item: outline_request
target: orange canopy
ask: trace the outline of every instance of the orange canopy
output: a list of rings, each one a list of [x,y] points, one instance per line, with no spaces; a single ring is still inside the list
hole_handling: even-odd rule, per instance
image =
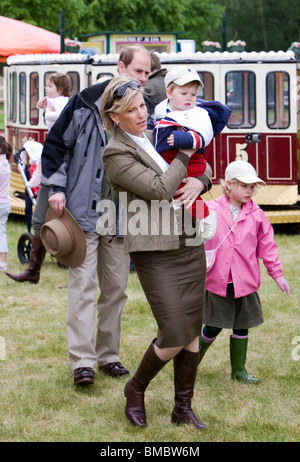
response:
[[[11,55],[21,54],[50,53],[60,53],[60,35],[24,22],[13,19],[0,16],[0,57],[6,58]]]

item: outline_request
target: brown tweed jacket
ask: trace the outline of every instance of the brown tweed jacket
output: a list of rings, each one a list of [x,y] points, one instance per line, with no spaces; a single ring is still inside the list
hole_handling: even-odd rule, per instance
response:
[[[171,205],[172,197],[187,174],[187,165],[189,157],[180,152],[164,174],[155,161],[123,131],[117,126],[103,153],[103,161],[108,178],[114,190],[119,193],[126,212],[125,253],[138,251],[170,250],[179,248],[179,239],[174,209]],[[146,132],[151,141],[151,132]]]

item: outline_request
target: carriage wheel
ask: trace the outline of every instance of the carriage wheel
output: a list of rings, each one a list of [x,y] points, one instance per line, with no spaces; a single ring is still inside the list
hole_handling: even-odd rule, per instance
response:
[[[18,241],[17,248],[18,257],[21,263],[25,264],[29,263],[30,259],[31,246],[32,242],[32,234],[27,232],[21,235]]]

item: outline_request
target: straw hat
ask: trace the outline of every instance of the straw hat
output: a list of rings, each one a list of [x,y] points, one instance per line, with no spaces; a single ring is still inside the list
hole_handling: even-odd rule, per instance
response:
[[[51,208],[48,208],[46,215],[45,222],[41,229],[41,239],[47,251],[53,256],[62,264],[68,267],[76,267],[81,265],[86,255],[86,241],[84,233],[74,218],[66,208],[64,208],[63,215],[59,217],[55,214]]]

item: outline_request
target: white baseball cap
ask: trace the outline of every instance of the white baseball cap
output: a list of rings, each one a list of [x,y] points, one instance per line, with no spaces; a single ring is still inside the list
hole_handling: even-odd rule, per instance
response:
[[[170,83],[174,82],[177,86],[182,86],[193,81],[195,81],[199,82],[200,86],[204,87],[203,83],[200,78],[199,75],[195,69],[187,66],[177,66],[173,68],[166,74],[165,79],[165,85],[166,89],[168,87]]]
[[[232,161],[227,167],[225,171],[225,180],[230,180],[235,179],[243,183],[248,184],[252,184],[259,183],[265,186],[265,182],[258,177],[256,171],[252,165],[248,162],[240,160],[236,161]]]

